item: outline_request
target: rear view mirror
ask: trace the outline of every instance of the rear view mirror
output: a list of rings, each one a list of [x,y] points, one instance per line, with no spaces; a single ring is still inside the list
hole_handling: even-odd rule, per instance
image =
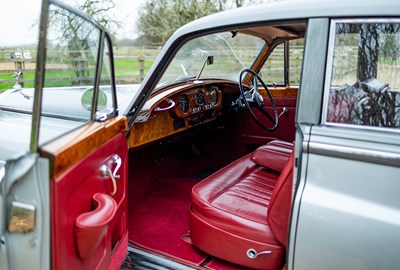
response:
[[[212,65],[214,62],[214,57],[215,56],[211,55],[207,57],[207,65]]]

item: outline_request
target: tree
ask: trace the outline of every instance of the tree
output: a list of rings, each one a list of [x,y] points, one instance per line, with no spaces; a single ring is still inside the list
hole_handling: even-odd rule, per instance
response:
[[[121,22],[115,18],[111,12],[116,6],[113,0],[106,0],[108,1],[100,0],[85,0],[81,2],[80,0],[81,4],[77,3],[76,6],[91,17],[98,21],[100,25],[107,29],[113,36],[117,28],[121,26]]]
[[[211,1],[211,0],[194,1],[184,0],[150,0],[143,5],[139,12],[139,19],[137,23],[137,27],[140,35],[145,37],[145,42],[149,44],[163,44],[172,34],[179,27],[193,20],[218,11],[223,7],[226,0]]]
[[[51,7],[49,13],[49,25],[48,46],[53,45],[57,48],[65,52],[68,52],[68,58],[76,78],[72,83],[84,85],[90,83],[89,59],[88,54],[90,54],[88,40],[99,39],[94,36],[93,30],[94,28],[89,27],[83,20],[67,10],[55,7]],[[75,6],[99,22],[104,27],[107,29],[116,29],[120,23],[111,16],[110,12],[115,6],[114,0],[105,1],[99,0],[85,0],[80,4],[76,1]]]
[[[270,2],[274,0],[218,0],[214,1],[210,0],[149,0],[139,9],[139,18],[136,25],[139,33],[139,39],[146,45],[157,45],[164,44],[168,38],[172,35],[174,31],[183,25],[191,21],[210,14],[228,9],[263,2]]]

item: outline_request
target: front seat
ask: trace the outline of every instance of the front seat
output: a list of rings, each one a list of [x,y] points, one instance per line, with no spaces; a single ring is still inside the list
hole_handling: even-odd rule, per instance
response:
[[[289,215],[291,206],[291,202],[293,178],[293,144],[280,141],[272,141],[272,142],[241,158],[208,177],[193,187],[191,196],[192,202],[190,213],[190,232],[192,243],[198,248],[206,253],[230,262],[255,269],[264,269],[271,270],[282,269],[284,262],[288,230]]]

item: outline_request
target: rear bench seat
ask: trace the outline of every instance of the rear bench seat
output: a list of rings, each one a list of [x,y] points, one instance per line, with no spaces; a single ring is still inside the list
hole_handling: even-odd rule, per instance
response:
[[[205,179],[193,187],[191,197],[192,201],[190,227],[192,241],[195,246],[209,254],[222,259],[248,267],[259,269],[281,269],[286,245],[286,238],[291,199],[292,175],[293,156],[292,155],[293,144],[281,141],[273,141],[261,147],[253,152],[237,160]],[[255,254],[266,250],[272,253],[256,256]]]

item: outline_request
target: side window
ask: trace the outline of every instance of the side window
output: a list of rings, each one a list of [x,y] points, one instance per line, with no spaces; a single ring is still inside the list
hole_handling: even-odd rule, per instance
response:
[[[260,72],[263,79],[266,84],[269,85],[275,84],[278,85],[285,85],[285,74],[284,69],[285,71],[284,52],[284,43],[277,45],[269,57],[267,61]]]
[[[329,88],[329,94],[326,121],[333,123],[347,124],[395,128],[400,128],[400,97],[399,93],[400,85],[400,23],[394,23],[375,22],[361,23],[337,22],[334,26],[334,30],[333,56],[331,69],[332,69]]]
[[[45,116],[51,116],[70,119],[78,119],[84,121],[88,121],[91,119],[92,107],[96,105],[96,119],[106,119],[108,115],[114,111],[115,107],[111,86],[111,81],[110,50],[107,38],[102,42],[102,34],[101,30],[90,22],[67,10],[55,5],[50,5],[49,22],[47,38],[47,47],[45,81],[44,84],[45,88],[43,96],[43,112]],[[102,62],[99,70],[100,74],[99,78],[96,78],[98,64],[98,57],[99,52],[103,53]],[[98,95],[97,102],[93,102],[96,84],[96,80],[100,89]]]
[[[304,39],[299,39],[297,40],[291,40],[286,42],[286,49],[285,47],[285,43],[280,44],[276,47],[274,49],[267,61],[261,70],[260,73],[265,82],[269,85],[275,84],[279,86],[292,85],[300,85],[300,75],[301,71],[302,59],[304,47]],[[287,78],[285,78],[285,69],[286,65],[288,68]],[[287,50],[288,57],[286,59],[287,62],[285,64],[285,50]]]
[[[304,39],[297,39],[299,40],[295,40],[289,41],[289,84],[294,85],[300,85],[300,80],[302,64],[304,47]]]

